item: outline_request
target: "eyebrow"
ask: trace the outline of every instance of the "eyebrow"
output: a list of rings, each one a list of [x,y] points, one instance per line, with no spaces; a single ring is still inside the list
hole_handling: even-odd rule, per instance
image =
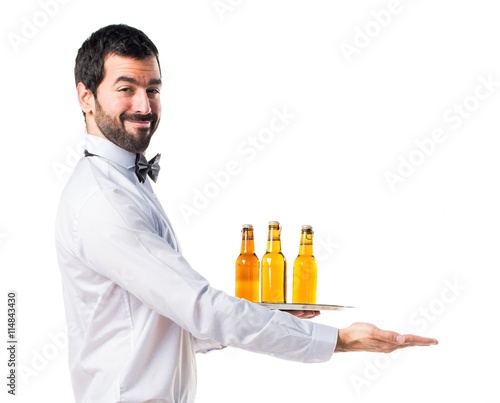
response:
[[[115,84],[121,81],[123,81],[138,85],[140,84],[139,81],[134,78],[127,76],[120,76],[115,80]],[[154,78],[149,81],[148,85],[161,85],[162,83],[161,78]]]

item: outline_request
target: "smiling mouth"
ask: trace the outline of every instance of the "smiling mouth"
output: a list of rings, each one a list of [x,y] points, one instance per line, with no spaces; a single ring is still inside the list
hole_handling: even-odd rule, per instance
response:
[[[124,113],[120,118],[124,124],[124,122],[128,122],[131,124],[136,127],[146,128],[151,127],[153,122],[156,121],[156,115],[151,113],[145,115]]]
[[[136,126],[143,127],[150,127],[152,122],[148,120],[148,121],[129,120],[128,120],[125,120],[128,122]]]

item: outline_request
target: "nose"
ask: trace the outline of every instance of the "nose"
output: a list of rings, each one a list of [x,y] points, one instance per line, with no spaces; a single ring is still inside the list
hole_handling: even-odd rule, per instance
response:
[[[141,114],[145,115],[151,113],[151,108],[150,101],[148,95],[146,91],[136,91],[133,98],[133,103],[132,108],[133,106],[134,113]]]

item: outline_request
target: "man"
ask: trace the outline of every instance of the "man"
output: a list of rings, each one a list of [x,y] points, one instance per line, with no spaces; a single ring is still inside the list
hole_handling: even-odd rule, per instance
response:
[[[289,313],[274,311],[228,295],[211,287],[206,279],[192,269],[183,257],[177,240],[167,217],[153,191],[147,172],[155,179],[158,172],[155,161],[147,162],[143,155],[160,121],[161,70],[156,47],[142,31],[123,25],[112,25],[98,30],[84,42],[76,58],[75,72],[78,100],[85,117],[87,136],[86,156],[80,160],[61,197],[56,226],[56,247],[61,271],[69,337],[69,363],[76,402],[194,402],[196,389],[195,352],[231,346],[301,362],[321,362],[330,359],[334,351],[369,351],[388,352],[408,346],[437,344],[437,340],[381,330],[370,324],[356,323],[344,330],[299,319]],[[302,311],[298,316],[307,317]]]

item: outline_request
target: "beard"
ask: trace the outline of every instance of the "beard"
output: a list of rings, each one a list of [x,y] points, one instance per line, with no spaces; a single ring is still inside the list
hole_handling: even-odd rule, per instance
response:
[[[114,119],[103,111],[96,97],[95,123],[103,135],[109,140],[121,148],[133,153],[143,153],[149,145],[151,139],[159,124],[159,119],[157,114],[151,113],[146,115],[122,113],[119,117],[119,122]],[[144,128],[137,128],[135,133],[128,131],[125,127],[125,121],[147,121],[151,122],[150,127]]]

